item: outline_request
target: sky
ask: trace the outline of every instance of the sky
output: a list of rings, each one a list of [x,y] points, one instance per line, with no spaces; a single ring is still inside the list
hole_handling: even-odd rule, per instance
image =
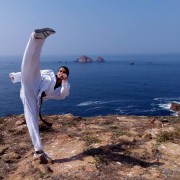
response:
[[[85,55],[134,54],[180,53],[180,0],[12,0],[0,0],[0,56],[18,55],[22,55],[29,37],[33,30],[38,28],[49,27],[55,29],[57,34],[48,37],[43,48],[42,54],[47,55]]]

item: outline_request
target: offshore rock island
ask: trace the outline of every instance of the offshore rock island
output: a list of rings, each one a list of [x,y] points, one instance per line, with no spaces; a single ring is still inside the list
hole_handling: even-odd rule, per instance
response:
[[[180,121],[178,117],[168,116],[157,117],[137,116],[126,116],[114,115],[90,117],[80,117],[69,114],[63,115],[49,115],[44,117],[47,121],[53,123],[53,126],[50,128],[40,122],[39,126],[42,139],[46,151],[50,157],[54,160],[54,164],[42,164],[39,162],[34,162],[32,159],[33,148],[26,125],[24,122],[24,115],[16,115],[0,118],[0,179],[24,180],[25,179],[31,180],[42,179],[65,179],[69,180],[80,179],[94,179],[98,180],[107,179],[118,179],[154,179],[158,180],[167,179],[180,179]]]
[[[84,55],[79,57],[78,57],[76,61],[74,62],[82,63],[86,63],[99,62],[105,62],[104,58],[103,58],[100,56],[98,56],[96,60],[93,61],[90,57]]]

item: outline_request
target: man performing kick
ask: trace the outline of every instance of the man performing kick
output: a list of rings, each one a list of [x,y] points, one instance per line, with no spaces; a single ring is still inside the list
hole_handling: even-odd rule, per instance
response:
[[[65,66],[60,67],[56,74],[51,70],[40,70],[40,56],[42,48],[46,38],[50,35],[55,33],[54,29],[48,28],[44,28],[42,29],[36,29],[31,35],[25,50],[21,66],[21,72],[14,73],[14,72],[10,73],[10,77],[13,83],[21,82],[21,88],[20,95],[23,105],[25,118],[29,133],[35,150],[34,155],[34,159],[39,159],[43,158],[49,161],[53,161],[47,155],[44,151],[39,132],[39,110],[42,97],[43,100],[54,99],[65,99],[69,94],[70,86],[68,82],[69,69]]]

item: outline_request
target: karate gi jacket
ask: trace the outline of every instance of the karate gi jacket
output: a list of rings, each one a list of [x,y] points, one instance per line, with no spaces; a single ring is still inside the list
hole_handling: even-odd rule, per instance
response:
[[[42,70],[40,71],[41,75],[41,80],[39,91],[37,95],[37,101],[38,105],[39,105],[42,92],[45,92],[46,96],[42,98],[44,99],[42,100],[55,99],[65,99],[69,94],[70,88],[70,84],[66,81],[62,80],[62,82],[61,86],[55,89],[54,89],[56,82],[56,77],[55,73],[51,70],[47,69],[48,70]],[[12,75],[14,79],[11,79],[13,83],[21,82],[21,72],[13,72],[9,74]],[[22,91],[20,94],[21,100],[22,98]]]

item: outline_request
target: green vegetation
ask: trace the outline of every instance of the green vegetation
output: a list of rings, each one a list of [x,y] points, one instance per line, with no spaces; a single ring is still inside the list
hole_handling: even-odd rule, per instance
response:
[[[64,126],[66,126],[71,127],[76,125],[77,124],[73,121],[66,121],[61,124]]]
[[[111,126],[110,129],[111,127],[111,131],[112,131],[114,135],[120,137],[118,136],[129,135],[127,132],[121,129],[117,126]]]
[[[128,135],[128,136],[130,135],[126,132],[122,130],[119,129],[115,131],[114,134],[119,137],[119,136]]]
[[[86,142],[86,146],[87,144],[88,146],[95,143],[99,143],[102,141],[100,140],[96,137],[90,136],[85,136],[79,139],[82,140]]]
[[[101,154],[97,154],[99,155],[95,155],[94,157],[97,163],[106,164],[108,164],[108,161],[105,155]]]
[[[156,142],[159,143],[170,141],[175,141],[176,139],[180,139],[180,128],[176,128],[174,131],[170,132],[164,131],[158,134],[156,138]]]

